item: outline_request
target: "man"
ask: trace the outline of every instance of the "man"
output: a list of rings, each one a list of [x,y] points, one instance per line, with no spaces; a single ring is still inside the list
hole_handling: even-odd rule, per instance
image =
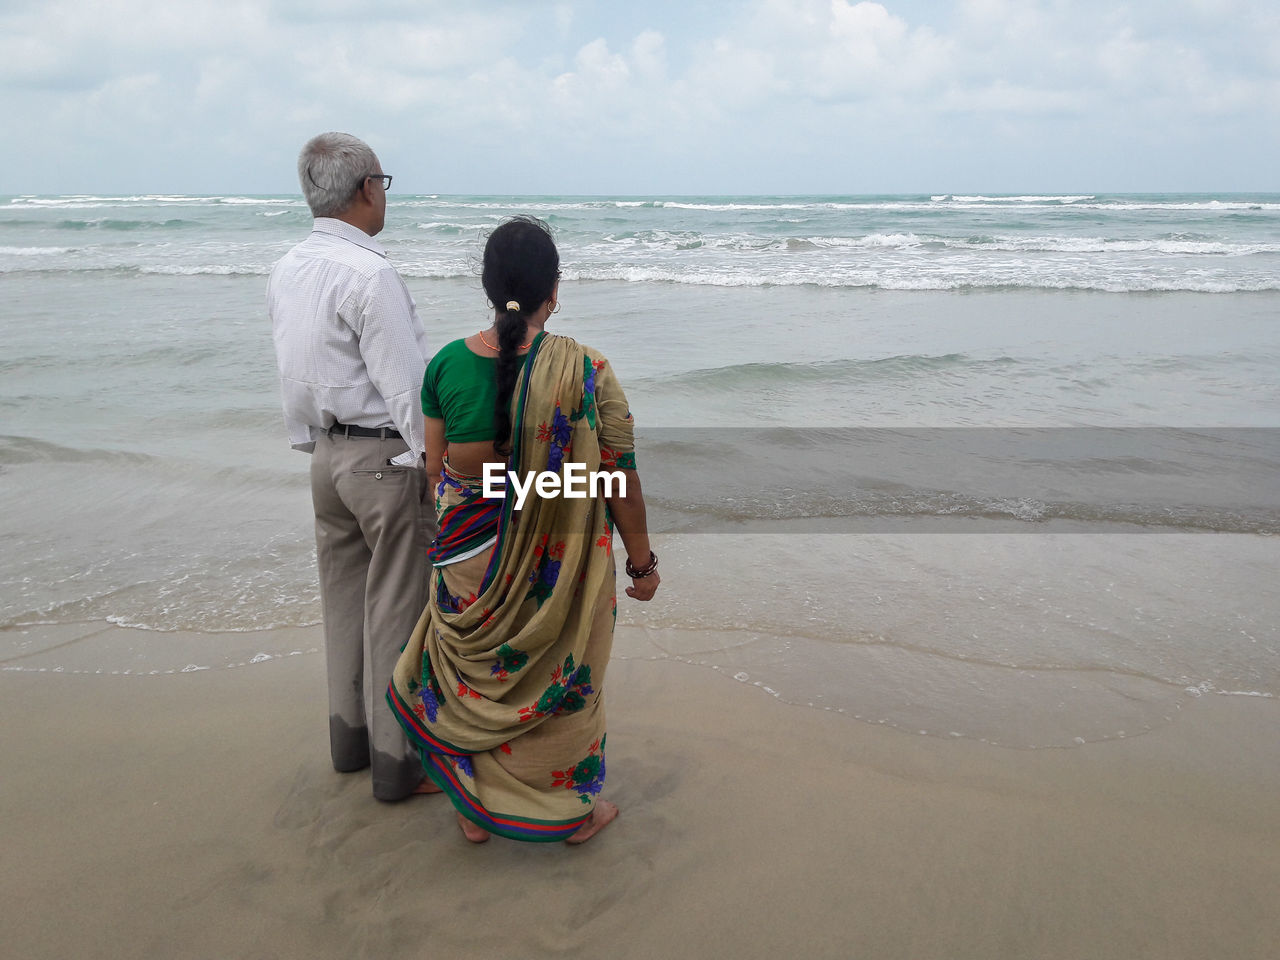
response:
[[[426,338],[409,291],[373,237],[383,229],[390,179],[367,143],[344,133],[323,133],[306,143],[298,159],[299,180],[314,219],[312,234],[276,263],[268,283],[268,304],[281,381],[284,416],[293,448],[312,453],[311,479],[327,665],[332,762],[342,773],[372,767],[373,796],[381,800],[400,800],[419,789],[424,777],[420,763],[385,702],[385,691],[398,655],[425,605],[428,568],[425,556],[436,525],[421,460],[425,443],[419,396],[425,368]]]

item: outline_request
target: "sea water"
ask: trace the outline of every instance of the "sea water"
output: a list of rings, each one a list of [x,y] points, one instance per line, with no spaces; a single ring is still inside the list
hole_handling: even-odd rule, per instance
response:
[[[381,241],[413,292],[433,349],[489,322],[477,270],[484,234],[509,214],[532,213],[550,222],[563,255],[562,310],[551,327],[605,351],[620,375],[638,422],[640,464],[665,577],[659,600],[645,606],[621,601],[619,622],[639,627],[615,654],[699,663],[793,701],[918,731],[1026,746],[1060,746],[1149,730],[1204,693],[1280,695],[1280,603],[1274,590],[1279,524],[1280,196],[994,196],[595,198],[395,197]],[[309,230],[310,216],[297,197],[0,197],[0,629],[5,670],[57,668],[57,653],[25,646],[30,629],[98,621],[149,632],[148,661],[178,669],[192,658],[170,631],[201,631],[228,638],[319,621],[306,460],[286,447],[263,289],[271,263]],[[201,663],[223,664],[215,647]]]

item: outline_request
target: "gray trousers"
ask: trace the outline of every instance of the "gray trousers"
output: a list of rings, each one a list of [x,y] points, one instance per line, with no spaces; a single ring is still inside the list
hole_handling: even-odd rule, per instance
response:
[[[428,566],[425,555],[435,532],[434,506],[422,467],[387,466],[387,460],[408,450],[402,440],[352,437],[336,434],[319,438],[312,457],[311,476],[327,668],[332,762],[335,770],[349,772],[371,766],[373,797],[383,800],[404,799],[423,778],[422,765],[385,701],[385,694],[395,664],[424,607],[427,593]]]

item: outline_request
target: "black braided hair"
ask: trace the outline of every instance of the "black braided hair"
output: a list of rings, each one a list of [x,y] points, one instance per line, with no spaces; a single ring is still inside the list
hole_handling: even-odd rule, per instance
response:
[[[528,316],[534,313],[552,296],[559,277],[559,256],[548,225],[537,218],[521,216],[504,222],[489,235],[483,256],[482,284],[489,300],[494,305],[499,354],[496,369],[497,395],[495,410],[495,450],[505,457],[511,450],[511,401],[522,363],[518,348],[525,343]],[[520,310],[507,310],[508,301],[517,301]]]

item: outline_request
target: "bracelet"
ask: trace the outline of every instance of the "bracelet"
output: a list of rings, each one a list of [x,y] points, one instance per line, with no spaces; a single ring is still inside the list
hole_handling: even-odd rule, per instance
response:
[[[628,559],[625,564],[625,570],[627,575],[633,579],[640,579],[645,578],[651,575],[656,571],[658,564],[658,557],[650,550],[649,558],[646,564],[643,568],[636,568],[628,557]]]

